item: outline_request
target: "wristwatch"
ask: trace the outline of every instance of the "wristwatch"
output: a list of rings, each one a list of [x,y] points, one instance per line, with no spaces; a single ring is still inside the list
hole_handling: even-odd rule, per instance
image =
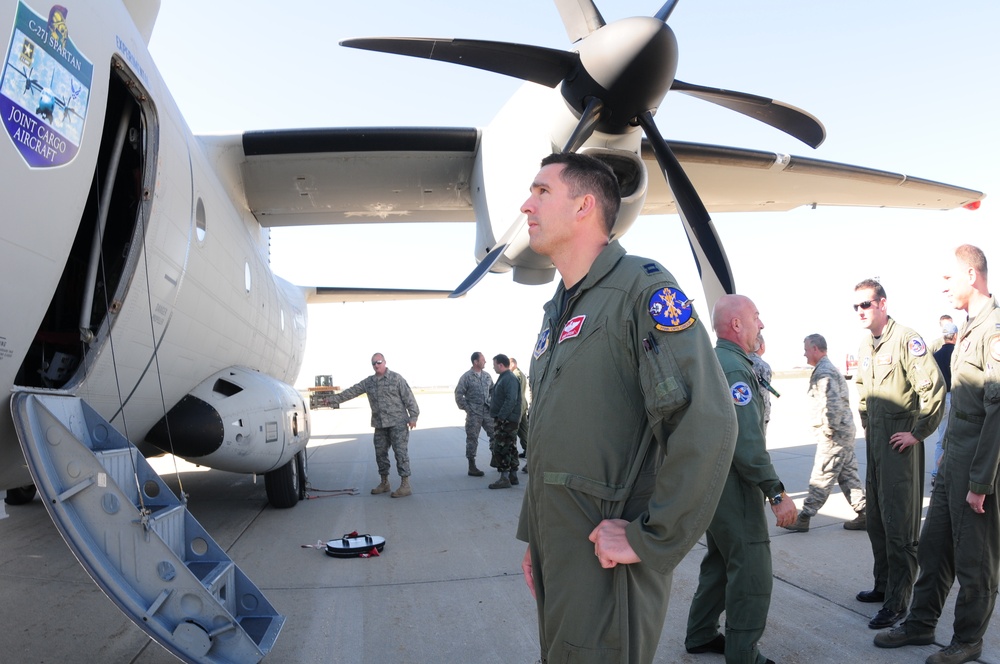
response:
[[[773,506],[773,505],[777,505],[781,503],[783,499],[783,493],[778,493],[777,495],[768,498],[769,503]]]

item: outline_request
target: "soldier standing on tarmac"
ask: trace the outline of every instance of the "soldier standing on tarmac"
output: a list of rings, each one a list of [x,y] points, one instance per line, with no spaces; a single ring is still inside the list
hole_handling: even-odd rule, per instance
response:
[[[891,627],[905,615],[917,571],[917,544],[922,507],[924,467],[923,440],[934,432],[942,416],[945,394],[944,383],[937,365],[919,334],[899,324],[888,315],[885,290],[879,282],[868,278],[855,287],[857,302],[853,306],[863,327],[871,333],[861,344],[857,377],[861,420],[865,430],[867,453],[866,491],[867,509],[867,529],[873,552],[874,589],[857,593],[857,601],[884,604],[868,624],[873,630]]]
[[[945,271],[945,291],[954,307],[971,315],[959,332],[952,360],[952,400],[944,453],[921,536],[917,555],[920,571],[908,617],[901,625],[876,635],[875,646],[886,648],[934,643],[937,623],[956,575],[960,586],[954,613],[953,636],[949,646],[927,658],[927,664],[960,664],[978,659],[982,654],[983,638],[994,610],[1000,576],[1000,475],[997,470],[1000,463],[1000,305],[988,289],[986,257],[979,248],[964,244],[955,251],[955,260]]]
[[[472,367],[461,376],[456,387],[455,396],[457,407],[466,412],[466,456],[468,460],[468,476],[483,477],[485,472],[477,468],[475,461],[478,447],[480,429],[486,430],[491,446],[495,436],[492,418],[489,413],[493,381],[489,374],[483,371],[487,358],[480,352],[476,352],[471,355]]]
[[[375,353],[371,360],[375,373],[356,384],[331,397],[330,402],[336,405],[367,393],[372,414],[371,424],[374,428],[374,443],[376,459],[381,482],[370,492],[375,495],[390,491],[389,478],[390,464],[388,456],[389,447],[393,449],[401,482],[399,488],[390,494],[392,498],[410,496],[412,492],[409,482],[410,468],[408,453],[408,443],[409,429],[415,428],[419,411],[414,395],[406,380],[400,375],[388,370],[384,356],[380,353]]]

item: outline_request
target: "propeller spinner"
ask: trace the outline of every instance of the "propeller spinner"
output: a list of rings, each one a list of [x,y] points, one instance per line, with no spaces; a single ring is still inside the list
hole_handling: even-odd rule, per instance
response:
[[[678,53],[676,38],[666,22],[678,0],[670,0],[652,17],[627,18],[607,24],[590,0],[556,0],[571,39],[576,39],[573,52],[519,44],[473,40],[393,38],[350,39],[340,43],[345,46],[449,62],[500,73],[554,88],[559,85],[561,95],[579,121],[564,144],[563,151],[577,151],[597,132],[613,136],[642,130],[651,145],[658,163],[674,197],[710,303],[714,303],[722,294],[736,292],[732,273],[714,225],[700,197],[652,119],[670,89],[719,105],[770,125],[816,148],[825,137],[825,129],[815,117],[795,107],[763,97],[717,88],[704,87],[675,80]],[[464,294],[502,258],[523,226],[523,219],[519,218],[452,296]]]

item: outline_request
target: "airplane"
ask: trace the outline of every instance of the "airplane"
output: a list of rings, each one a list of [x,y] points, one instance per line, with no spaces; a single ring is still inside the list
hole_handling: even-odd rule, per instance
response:
[[[676,41],[667,23],[675,0],[654,15],[606,23],[591,0],[556,0],[574,51],[466,40],[359,39],[344,45],[460,62],[528,80],[488,127],[478,128],[342,128],[250,131],[234,136],[192,136],[146,49],[160,5],[148,0],[105,0],[54,5],[42,0],[7,0],[0,9],[0,25],[12,25],[0,85],[0,112],[8,138],[0,140],[0,161],[5,177],[1,303],[9,313],[0,330],[0,383],[13,393],[10,409],[0,409],[0,483],[9,505],[33,499],[37,488],[64,538],[104,591],[149,635],[185,661],[253,660],[265,656],[281,627],[281,617],[188,517],[184,496],[175,499],[143,463],[142,455],[168,452],[202,466],[263,476],[269,503],[290,508],[306,495],[309,409],[294,387],[306,342],[307,303],[443,297],[448,291],[296,286],[273,274],[267,260],[270,227],[395,221],[476,222],[478,267],[452,295],[463,294],[488,272],[512,271],[518,283],[545,283],[555,274],[548,260],[530,251],[519,206],[540,158],[555,150],[581,150],[608,162],[622,181],[625,198],[614,236],[622,236],[640,215],[679,212],[711,299],[734,289],[734,278],[707,211],[785,210],[804,205],[869,205],[931,209],[974,207],[984,196],[978,191],[871,169],[755,150],[666,141],[652,117],[671,89],[734,109],[818,146],[824,133],[821,123],[805,112],[772,99],[675,81]],[[67,129],[33,101],[38,70],[70,90],[73,125]],[[108,553],[108,542],[130,541],[129,552]],[[188,599],[204,591],[213,601]]]

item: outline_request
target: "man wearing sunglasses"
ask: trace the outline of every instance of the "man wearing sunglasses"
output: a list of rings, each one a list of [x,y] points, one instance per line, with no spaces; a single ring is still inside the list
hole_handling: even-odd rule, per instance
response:
[[[913,330],[898,324],[888,314],[885,290],[879,282],[868,278],[855,287],[856,299],[853,307],[862,326],[872,334],[861,343],[857,376],[861,420],[864,427],[867,451],[866,497],[867,501],[867,529],[873,552],[874,589],[857,593],[858,601],[884,604],[868,624],[873,630],[891,627],[905,616],[917,570],[917,547],[923,496],[924,455],[923,440],[934,432],[943,414],[945,387],[938,367],[921,336]]]
[[[925,660],[930,664],[959,664],[977,659],[982,655],[983,637],[994,611],[1000,574],[1000,508],[997,501],[1000,484],[997,468],[1000,458],[1000,309],[987,284],[987,262],[982,250],[972,245],[961,245],[944,272],[945,291],[953,307],[970,315],[958,335],[952,362],[952,403],[941,466],[920,540],[918,555],[920,570],[909,615],[904,623],[875,637],[875,646],[886,648],[934,643],[935,628],[956,577],[961,585],[955,605],[952,641],[947,647]]]
[[[374,443],[376,460],[381,481],[370,493],[378,495],[390,491],[389,479],[390,463],[388,455],[389,448],[393,449],[401,482],[400,487],[389,495],[394,498],[410,496],[412,492],[409,482],[410,468],[408,453],[408,443],[409,429],[415,428],[419,411],[414,395],[406,380],[401,375],[388,370],[384,356],[379,352],[372,356],[371,362],[375,373],[332,397],[332,403],[338,404],[367,393],[372,414],[371,425],[374,429]]]

